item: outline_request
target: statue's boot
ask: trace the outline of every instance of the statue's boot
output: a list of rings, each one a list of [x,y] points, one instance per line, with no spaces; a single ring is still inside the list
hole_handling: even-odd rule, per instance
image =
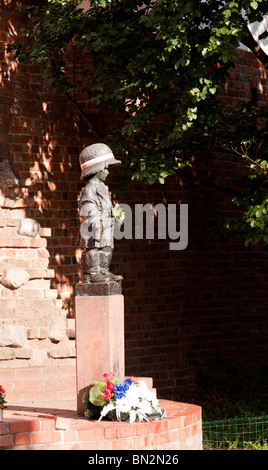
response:
[[[123,280],[123,276],[122,275],[118,275],[114,274],[109,271],[106,271],[104,275],[104,276],[108,276],[109,277],[109,281],[119,281]]]
[[[89,276],[89,282],[96,283],[104,282],[108,282],[110,281],[110,277],[108,275],[104,275],[100,273],[90,273]]]
[[[109,271],[109,268],[112,258],[113,249],[109,247],[105,247],[103,250],[99,251],[99,259],[100,273],[105,276],[108,276],[110,281],[121,281],[123,278],[123,276],[114,274]]]
[[[92,249],[82,253],[82,257],[81,262],[83,273],[83,282],[87,283],[104,282],[108,282],[111,278],[106,274],[100,273],[99,260],[99,253],[98,249]]]

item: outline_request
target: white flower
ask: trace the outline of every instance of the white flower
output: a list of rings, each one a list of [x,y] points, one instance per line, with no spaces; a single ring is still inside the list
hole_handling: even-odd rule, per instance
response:
[[[120,399],[116,400],[116,407],[119,412],[124,412],[129,413],[131,410],[132,403],[130,402],[126,396]]]
[[[149,390],[146,384],[146,382],[142,381],[139,384],[139,392],[141,397],[148,400],[149,401],[153,401],[158,403],[156,396],[156,395],[155,391],[153,391]]]
[[[136,418],[136,411],[134,410],[130,410],[129,417],[129,419],[130,423],[135,422]]]
[[[114,409],[114,404],[112,403],[108,403],[108,404],[104,406],[100,414],[100,417],[98,421],[99,421],[110,411]]]
[[[126,391],[125,397],[129,403],[130,403],[132,408],[136,408],[139,404],[140,398],[138,391],[138,386],[135,384],[131,384],[130,388]]]
[[[120,226],[123,222],[125,218],[125,214],[124,210],[120,207],[118,203],[116,203],[112,210],[113,214],[113,215],[115,218],[120,224]]]
[[[141,413],[146,414],[152,414],[153,412],[153,410],[151,406],[150,402],[149,402],[145,400],[143,400],[140,405],[139,410]]]

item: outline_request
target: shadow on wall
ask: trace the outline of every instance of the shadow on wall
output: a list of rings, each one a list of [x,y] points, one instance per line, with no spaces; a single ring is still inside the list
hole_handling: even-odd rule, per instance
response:
[[[87,136],[87,144],[90,136],[77,115],[67,105],[65,99],[49,88],[42,76],[39,66],[31,64],[18,64],[11,53],[7,54],[7,45],[18,39],[20,29],[23,25],[23,17],[19,15],[14,2],[1,2],[2,10],[0,14],[0,22],[2,33],[0,43],[0,119],[1,140],[0,153],[0,183],[1,195],[15,201],[23,198],[24,204],[25,216],[36,219],[42,227],[52,228],[52,235],[48,240],[48,248],[50,255],[50,267],[55,269],[55,277],[52,281],[64,302],[69,315],[73,314],[72,296],[74,283],[78,281],[80,273],[79,262],[81,254],[75,243],[79,227],[77,207],[77,197],[81,189],[80,172],[78,157],[81,148],[84,144],[82,135]]]

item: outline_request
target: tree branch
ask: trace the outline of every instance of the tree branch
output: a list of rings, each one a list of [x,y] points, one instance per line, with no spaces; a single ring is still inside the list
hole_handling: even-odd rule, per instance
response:
[[[198,177],[189,175],[189,174],[176,172],[175,174],[180,177],[190,181],[196,184],[204,187],[207,188],[215,189],[221,192],[226,193],[233,196],[233,197],[237,197],[244,196],[251,193],[251,191],[243,191],[242,188],[240,192],[239,190],[229,187],[220,185],[218,183],[210,181],[207,179],[200,177],[199,179]]]
[[[73,103],[76,107],[78,111],[83,118],[87,124],[91,133],[97,138],[100,140],[102,139],[102,138],[98,132],[97,132],[92,124],[88,118],[87,114],[84,111],[77,101],[73,98],[71,96],[68,92],[65,92],[65,95],[67,99]]]
[[[252,51],[255,56],[261,61],[264,67],[268,67],[268,57],[267,55],[260,46],[254,38],[250,32],[248,28],[246,22],[244,25],[244,33],[241,42]]]

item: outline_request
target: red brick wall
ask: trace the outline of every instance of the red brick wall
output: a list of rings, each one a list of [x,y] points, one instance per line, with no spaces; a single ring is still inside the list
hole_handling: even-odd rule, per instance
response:
[[[237,241],[229,241],[209,233],[211,219],[232,212],[232,194],[227,191],[217,191],[209,184],[224,183],[228,187],[227,180],[235,170],[223,162],[219,164],[207,156],[195,162],[196,180],[175,176],[169,179],[164,186],[156,185],[150,187],[134,184],[120,197],[120,201],[131,205],[164,202],[176,204],[180,201],[189,205],[189,244],[185,251],[169,251],[169,240],[124,240],[116,242],[113,261],[113,270],[124,275],[123,291],[125,301],[126,374],[140,376],[152,376],[159,395],[165,397],[178,397],[180,392],[187,392],[209,377],[221,379],[251,370],[266,360],[267,310],[266,296],[267,278],[267,248],[246,248]],[[42,227],[51,229],[51,237],[47,237],[47,249],[50,255],[48,267],[55,272],[49,291],[56,287],[63,302],[67,319],[71,322],[74,315],[73,302],[73,288],[79,277],[79,252],[75,244],[79,226],[77,215],[77,196],[81,188],[78,156],[81,149],[91,143],[91,138],[65,101],[50,90],[40,76],[38,67],[30,65],[17,65],[4,53],[4,45],[17,31],[21,20],[16,11],[6,9],[1,11],[0,42],[1,48],[0,107],[1,156],[9,159],[20,185],[12,190],[2,190],[1,195],[9,199],[15,195],[24,201],[26,206],[24,216],[35,218]],[[249,52],[242,51],[223,98],[231,104],[237,99],[251,98],[253,88],[257,90],[257,102],[262,105],[267,99],[267,82],[263,68]],[[2,305],[0,320],[22,322],[28,328],[28,319],[16,317]],[[11,361],[0,361],[0,370],[12,368]],[[103,126],[101,115],[96,112],[94,126]],[[61,363],[67,366],[75,364],[68,354]],[[67,334],[60,346],[64,349],[71,340]]]
[[[3,337],[0,349],[0,377],[6,388],[9,402],[20,402],[42,400],[50,401],[75,397],[75,358],[74,319],[71,310],[71,296],[78,270],[74,240],[77,232],[77,215],[76,198],[81,186],[77,156],[80,148],[83,144],[76,120],[63,99],[49,89],[45,81],[41,79],[39,66],[18,64],[6,52],[6,44],[15,39],[23,22],[17,11],[16,2],[6,2],[7,6],[1,5],[0,22],[0,61],[1,65],[0,80],[0,159],[9,162],[18,181],[18,186],[6,188],[2,183],[0,190],[0,277],[8,264],[23,267],[30,275],[30,279],[18,289],[8,289],[0,284],[0,323]],[[17,233],[21,219],[26,217],[37,220],[41,227],[41,233],[36,237],[23,237]],[[20,343],[14,345],[8,338],[10,324],[13,332],[20,334]],[[58,377],[53,388],[52,375]],[[55,330],[51,337],[51,326]]]
[[[125,276],[124,289],[126,308],[126,362],[129,373],[141,373],[149,376],[153,376],[157,389],[167,393],[188,391],[202,380],[203,385],[213,377],[219,379],[227,376],[234,378],[236,373],[242,373],[254,368],[266,360],[267,311],[266,300],[267,249],[259,250],[245,247],[236,241],[231,242],[209,234],[211,219],[231,209],[231,198],[204,185],[184,182],[180,185],[179,178],[175,178],[164,187],[168,203],[175,203],[179,200],[189,204],[189,244],[185,251],[169,251],[168,243],[164,241],[123,241],[117,244],[115,268]],[[162,197],[160,190],[155,193],[151,190],[147,200],[160,202]],[[206,170],[214,176],[228,172],[207,165]],[[144,202],[144,193],[132,192],[135,202]]]
[[[223,102],[231,105],[239,103],[239,101],[244,101],[250,99],[255,100],[258,106],[262,106],[267,105],[267,70],[265,70],[260,62],[250,51],[246,50],[240,49],[240,56],[235,66],[235,68],[230,71],[230,77],[228,83],[226,84]]]

